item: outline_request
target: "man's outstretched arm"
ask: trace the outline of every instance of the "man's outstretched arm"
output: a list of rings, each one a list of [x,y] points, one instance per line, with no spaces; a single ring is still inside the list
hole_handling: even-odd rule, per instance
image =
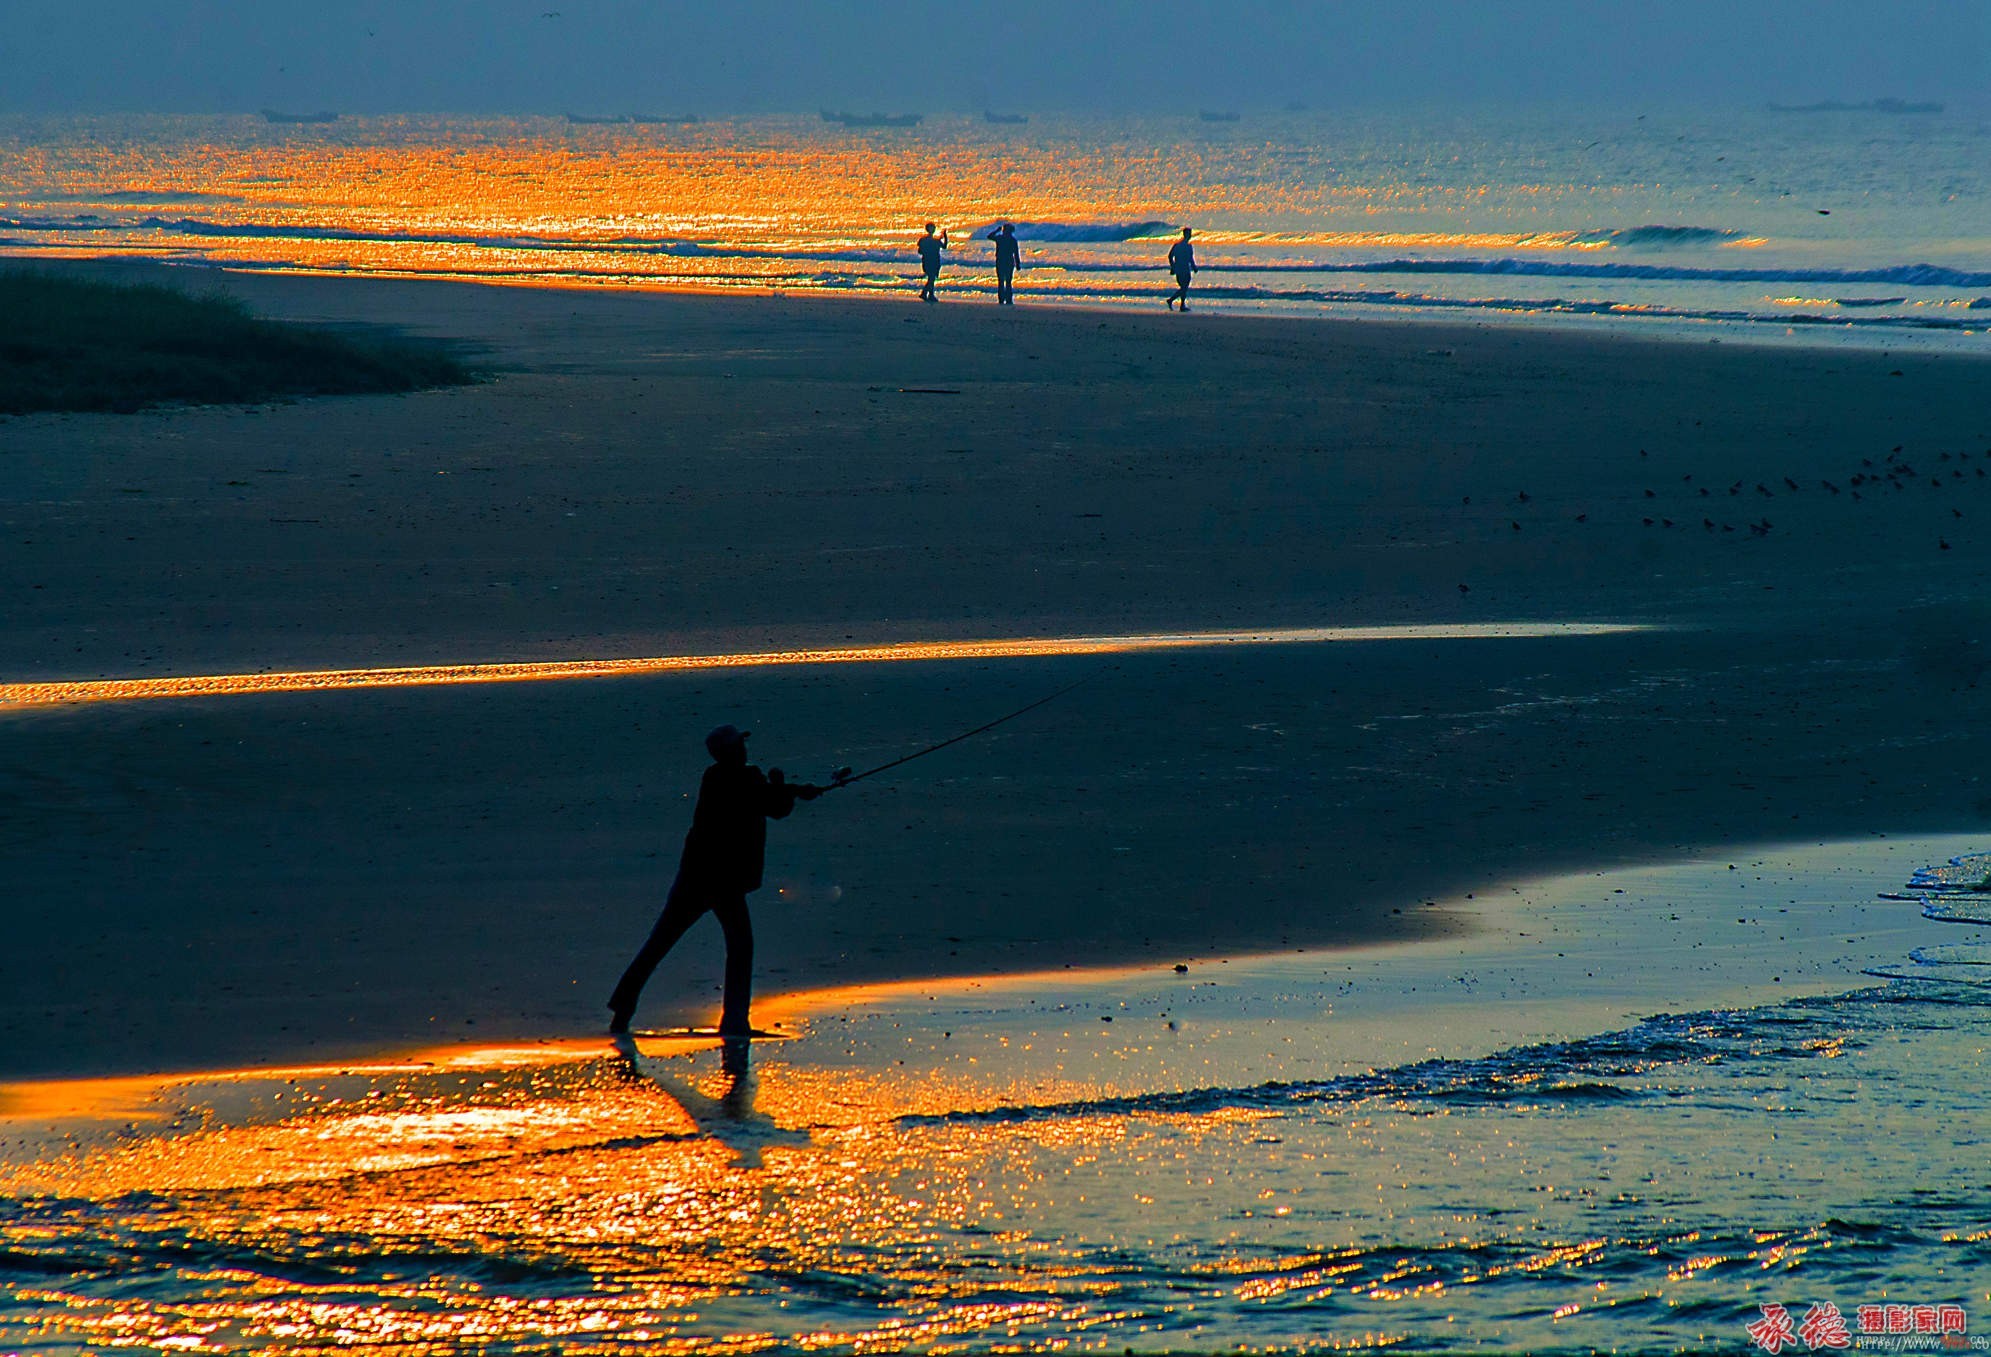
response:
[[[765,784],[765,795],[762,807],[763,814],[772,819],[786,818],[792,811],[797,801],[814,801],[825,789],[810,783],[789,784],[781,770],[776,768],[769,771]]]

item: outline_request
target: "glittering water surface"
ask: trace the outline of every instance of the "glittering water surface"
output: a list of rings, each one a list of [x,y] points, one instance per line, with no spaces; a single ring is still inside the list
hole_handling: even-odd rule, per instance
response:
[[[1975,114],[1480,110],[1468,115],[1257,114],[1226,124],[1179,117],[1037,116],[1021,127],[939,116],[907,129],[852,129],[814,116],[598,126],[556,119],[346,118],[324,125],[273,125],[256,118],[0,118],[0,251],[21,255],[112,253],[254,268],[373,272],[623,285],[904,291],[918,272],[911,239],[927,218],[952,228],[949,295],[993,292],[991,224],[1019,222],[1022,296],[1150,306],[1166,291],[1162,260],[1179,224],[1199,229],[1200,295],[1231,310],[1605,318],[1759,333],[1982,336],[1991,310],[1991,136]]]
[[[1113,972],[906,985],[794,997],[770,1016],[796,1037],[757,1044],[747,1069],[695,1038],[661,1035],[430,1052],[377,1066],[15,1086],[0,1093],[0,1350],[520,1352],[969,1350],[1061,1344],[1084,1350],[1347,1346],[1650,1351],[1744,1349],[1759,1307],[1894,1303],[1961,1306],[1973,1337],[1991,1325],[1991,1180],[1983,1138],[1991,992],[1956,971],[1980,961],[1973,892],[1991,857],[1966,858],[1904,879],[1963,844],[1880,841],[1539,883],[1472,905],[1491,926],[1478,939]]]

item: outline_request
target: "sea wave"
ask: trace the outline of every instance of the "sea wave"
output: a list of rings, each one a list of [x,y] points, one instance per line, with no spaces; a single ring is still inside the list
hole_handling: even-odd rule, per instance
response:
[[[202,238],[340,241],[377,244],[450,245],[548,253],[599,252],[843,264],[904,264],[913,257],[910,247],[797,246],[637,233],[608,235],[368,229],[307,222],[218,221],[197,217],[129,217],[84,213],[71,216],[0,215],[0,230],[28,234],[152,232]],[[1469,275],[1567,278],[1600,281],[1879,285],[1976,291],[1991,287],[1991,271],[1965,270],[1922,262],[1866,268],[1746,267],[1620,262],[1582,262],[1509,255],[1424,257],[1393,255],[1381,258],[1241,259],[1234,257],[1210,259],[1201,266],[1207,274],[1354,275]],[[1117,245],[1173,231],[1165,222],[1128,223],[1016,223],[1018,235],[1032,243]],[[1060,270],[1074,274],[1154,273],[1166,269],[1163,260],[1110,255],[1066,258],[1038,255],[1027,261],[1031,270]],[[1641,232],[1704,233],[1708,228],[1642,227],[1606,235],[1637,237]],[[976,244],[992,228],[976,228]]]
[[[1736,309],[1698,308],[1580,298],[1448,297],[1394,290],[1279,289],[1221,285],[1200,288],[1198,294],[1209,298],[1331,305],[1366,305],[1434,309],[1482,310],[1533,314],[1578,315],[1733,323],[1966,332],[1983,329],[1983,321],[1937,315],[1797,314],[1759,313]]]
[[[1945,863],[1920,869],[1912,875],[1903,894],[1882,897],[1918,902],[1924,917],[1932,921],[1970,926],[1991,926],[1991,854],[1964,854]],[[1908,953],[1908,966],[1869,967],[1865,974],[1883,979],[1934,983],[1974,991],[1991,990],[1991,980],[1984,979],[1981,968],[1991,965],[1991,949],[1972,940],[1961,943],[1918,946]]]
[[[694,254],[706,248],[703,242],[676,237],[629,235],[602,237],[463,232],[371,230],[314,223],[252,222],[221,222],[189,217],[172,218],[155,215],[133,218],[84,213],[63,217],[0,217],[0,229],[32,233],[100,233],[148,231],[200,237],[287,240],[325,240],[391,244],[436,244],[481,246],[486,248],[564,250],[587,249],[640,249]]]
[[[1849,1043],[1840,1005],[1852,996],[1801,999],[1763,1009],[1658,1015],[1621,1030],[1585,1038],[1515,1047],[1476,1059],[1434,1059],[1394,1068],[1315,1081],[1273,1081],[1245,1087],[1215,1087],[905,1116],[901,1124],[1009,1123],[1088,1116],[1197,1115],[1236,1109],[1287,1110],[1303,1106],[1385,1103],[1405,1110],[1437,1112],[1464,1106],[1552,1106],[1622,1102],[1665,1096],[1636,1081],[1656,1069],[1688,1063],[1810,1059]]]
[[[1165,221],[1151,220],[1128,223],[1087,223],[1035,222],[1009,220],[1017,237],[1034,242],[1115,243],[1144,239],[1162,238],[1175,235],[1180,228]],[[973,229],[975,238],[984,238],[1005,223],[999,220]]]
[[[1961,270],[1925,263],[1918,263],[1862,269],[1780,267],[1740,268],[1622,263],[1582,263],[1508,257],[1483,259],[1399,257],[1379,260],[1278,263],[1213,263],[1202,266],[1207,271],[1342,274],[1346,273],[1461,274],[1562,277],[1609,280],[1730,282],[1757,283],[1788,282],[1863,284],[1977,289],[1991,286],[1991,272]]]
[[[1572,244],[1580,246],[1606,246],[1637,249],[1654,249],[1722,245],[1746,238],[1744,233],[1726,229],[1694,226],[1653,224],[1628,228],[1596,230],[1577,232],[1571,239]]]
[[[66,216],[0,216],[0,228],[40,232],[101,232],[131,230],[165,231],[197,236],[291,239],[330,239],[389,243],[486,245],[501,248],[586,249],[659,249],[738,256],[859,259],[875,255],[910,256],[910,247],[892,250],[790,248],[647,234],[593,235],[549,235],[506,233],[370,230],[325,224],[245,221],[225,222],[197,218],[154,215],[130,217],[82,213]],[[1035,243],[1119,243],[1175,234],[1176,228],[1165,222],[1099,223],[1010,222],[1019,237]],[[981,241],[1003,223],[995,222],[974,228],[968,235]]]
[[[1952,859],[1947,863],[1918,870],[1910,879],[1907,889],[1912,897],[1920,902],[1924,916],[1933,921],[1991,927],[1991,854],[1969,854]]]

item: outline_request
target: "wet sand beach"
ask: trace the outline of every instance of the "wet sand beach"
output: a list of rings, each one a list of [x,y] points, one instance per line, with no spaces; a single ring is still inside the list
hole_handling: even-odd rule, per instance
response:
[[[1425,936],[1475,927],[1462,895],[1544,870],[1663,861],[1716,845],[1969,830],[1984,824],[1984,570],[1991,553],[1991,370],[1977,357],[1645,339],[1609,333],[1114,313],[261,277],[224,281],[278,317],[401,327],[470,345],[495,372],[487,385],[407,396],[0,421],[0,683],[746,652],[919,641],[1336,626],[1572,621],[1647,624],[1620,634],[1219,646],[1114,656],[1048,654],[13,708],[0,712],[0,872],[10,884],[7,984],[0,987],[0,1077],[129,1072],[349,1056],[414,1043],[583,1034],[662,899],[713,723],[751,726],[756,760],[806,778],[886,760],[1090,676],[1083,688],[1000,732],[803,809],[771,834],[770,887],[754,901],[763,994],[840,982],[1198,958]],[[704,1019],[716,1002],[717,929],[702,928],[650,985],[645,1023]]]

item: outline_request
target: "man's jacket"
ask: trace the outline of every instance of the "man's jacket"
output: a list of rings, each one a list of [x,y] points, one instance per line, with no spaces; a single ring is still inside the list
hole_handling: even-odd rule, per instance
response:
[[[786,818],[794,808],[796,793],[789,785],[771,782],[755,765],[714,763],[703,775],[690,830],[686,838],[679,874],[704,885],[743,893],[759,888],[763,880],[767,818]]]

